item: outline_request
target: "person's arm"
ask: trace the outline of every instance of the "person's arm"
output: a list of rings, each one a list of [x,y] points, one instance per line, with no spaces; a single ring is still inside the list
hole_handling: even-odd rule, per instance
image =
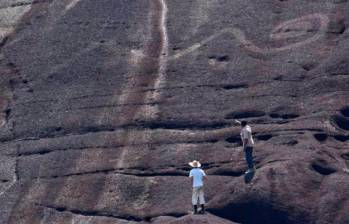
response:
[[[244,138],[243,141],[244,148],[248,143],[248,138]]]
[[[189,174],[189,178],[192,180],[193,179],[192,170],[191,170]]]
[[[207,176],[205,172],[202,170],[203,178],[203,180],[207,181],[205,180],[207,180]]]
[[[241,122],[240,121],[235,119],[234,122],[237,124],[241,125]]]
[[[242,130],[242,135],[243,147],[245,148],[248,143],[248,134],[246,130]]]

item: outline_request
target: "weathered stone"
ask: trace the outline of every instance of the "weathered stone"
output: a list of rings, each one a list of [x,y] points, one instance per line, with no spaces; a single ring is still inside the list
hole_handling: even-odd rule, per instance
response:
[[[212,223],[277,224],[281,223],[348,224],[349,152],[348,50],[349,5],[347,0],[311,1],[193,0],[61,0],[4,0],[0,5],[0,222],[12,224],[91,223],[103,224],[120,223]],[[188,161],[199,159],[208,175],[205,191],[207,202],[207,215],[191,215],[191,190]],[[234,119],[245,119],[251,124],[255,140],[254,155],[257,170],[251,181],[246,181],[244,174],[246,167],[238,127],[234,126]]]
[[[231,222],[228,220],[222,219],[209,214],[205,214],[207,215],[190,215],[182,217],[177,219],[168,217],[161,217],[157,218],[150,223],[157,224],[163,224],[161,223],[168,224],[199,224],[203,223],[212,224],[233,224],[233,222]]]

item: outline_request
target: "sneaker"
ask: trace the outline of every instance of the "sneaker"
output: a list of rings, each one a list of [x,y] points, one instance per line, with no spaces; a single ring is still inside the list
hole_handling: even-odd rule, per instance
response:
[[[205,207],[206,206],[202,205],[201,204],[199,214],[205,214]]]
[[[254,173],[255,171],[255,169],[249,169],[244,173],[247,174]]]
[[[197,205],[194,205],[193,208],[193,214],[198,214],[198,210]]]

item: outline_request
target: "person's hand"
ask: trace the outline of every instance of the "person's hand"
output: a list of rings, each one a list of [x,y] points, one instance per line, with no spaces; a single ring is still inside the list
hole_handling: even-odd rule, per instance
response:
[[[240,121],[235,119],[234,122],[238,124],[242,124],[241,123]]]

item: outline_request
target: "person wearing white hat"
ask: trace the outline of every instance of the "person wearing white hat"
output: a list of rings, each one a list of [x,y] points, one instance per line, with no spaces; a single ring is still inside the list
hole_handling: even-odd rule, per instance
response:
[[[205,212],[205,203],[203,185],[204,187],[204,179],[206,179],[206,175],[204,171],[200,168],[201,166],[200,162],[195,160],[191,162],[190,161],[189,165],[194,168],[190,170],[189,176],[192,180],[193,185],[192,200],[193,207],[194,211],[194,214],[198,214],[198,203],[199,203],[201,207],[200,214],[204,214]]]

